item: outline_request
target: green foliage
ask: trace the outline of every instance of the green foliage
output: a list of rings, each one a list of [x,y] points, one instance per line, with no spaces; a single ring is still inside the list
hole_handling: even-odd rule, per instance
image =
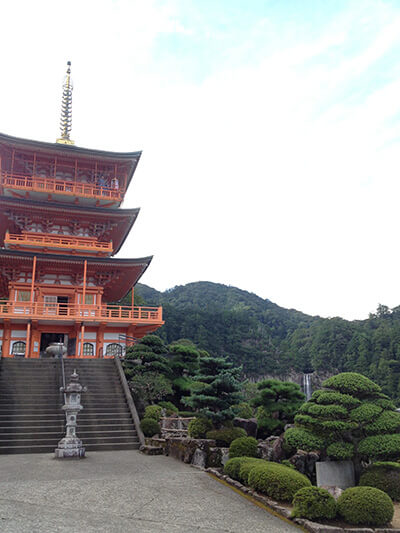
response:
[[[259,382],[258,385],[259,393],[252,401],[253,406],[258,407],[257,416],[259,434],[266,437],[272,434],[280,433],[284,426],[288,423],[292,423],[295,414],[304,401],[305,397],[298,384],[272,379]]]
[[[337,505],[335,500],[331,494],[327,490],[316,487],[304,487],[296,492],[293,499],[293,505],[292,518],[305,518],[311,520],[331,519],[335,518],[337,511]]]
[[[329,445],[326,450],[327,454],[331,459],[339,461],[348,460],[352,459],[354,455],[354,445],[351,443],[341,441],[339,442],[335,442]]]
[[[208,282],[200,282],[177,287],[162,293],[139,283],[135,291],[135,298],[142,297],[147,305],[163,305],[163,315],[167,323],[157,332],[167,344],[178,340],[183,343],[182,337],[189,337],[202,350],[226,355],[236,366],[243,364],[245,374],[250,377],[266,374],[285,375],[291,368],[301,373],[321,370],[334,372],[356,371],[377,382],[385,393],[398,400],[400,380],[400,307],[392,309],[382,306],[366,320],[350,322],[339,318],[326,319],[308,316],[297,311],[284,309],[255,295],[236,288]],[[250,390],[250,396],[246,396],[247,401],[253,397]]]
[[[211,422],[207,418],[200,417],[190,421],[188,428],[188,433],[190,437],[197,439],[201,439],[206,437],[207,432],[211,430],[212,426]]]
[[[368,457],[376,459],[379,458],[383,459],[400,458],[400,434],[390,434],[386,435],[378,435],[367,437],[361,441],[358,447],[359,453]]]
[[[151,437],[155,435],[156,434],[160,434],[160,427],[157,421],[153,418],[143,418],[140,424],[140,426],[142,430],[145,437]]]
[[[358,407],[352,410],[350,415],[350,419],[358,423],[367,423],[372,421],[376,419],[382,412],[382,408],[373,403],[369,402],[366,402]]]
[[[157,404],[163,409],[165,409],[167,417],[168,416],[169,416],[176,413],[177,414],[179,410],[178,409],[172,402],[168,401],[162,401]]]
[[[144,418],[151,418],[159,422],[160,418],[161,418],[162,410],[161,406],[157,405],[150,405],[145,408]]]
[[[217,446],[229,447],[232,441],[238,438],[243,437],[247,437],[246,431],[244,429],[236,427],[231,428],[223,428],[215,430],[208,431],[206,435],[207,439],[217,440],[216,441]]]
[[[285,433],[284,437],[284,441],[287,445],[296,450],[300,449],[306,451],[311,451],[320,450],[324,448],[324,439],[303,428],[295,428],[289,428]]]
[[[242,481],[242,478],[240,476],[240,471],[242,467],[247,464],[251,464],[252,465],[257,463],[264,462],[264,460],[251,457],[236,457],[228,460],[225,464],[224,469],[224,473],[233,479],[238,481]]]
[[[145,372],[147,373],[133,375],[129,383],[132,391],[146,403],[151,403],[162,399],[172,394],[172,389],[171,382],[162,374],[155,372]]]
[[[247,485],[248,485],[248,477],[252,469],[255,465],[263,465],[267,462],[263,459],[259,459],[254,457],[246,457],[244,462],[241,463],[239,470],[238,479],[242,484]]]
[[[252,418],[253,416],[253,410],[249,404],[245,402],[243,402],[236,405],[235,404],[232,408],[234,413],[236,417],[247,419]]]
[[[239,379],[240,379],[241,368],[234,368],[233,365],[224,358],[215,358],[208,355],[200,358],[199,365],[199,371],[194,377],[201,385],[191,392],[191,395],[183,400],[185,404],[199,412],[211,420],[213,424],[217,427],[226,421],[234,419],[234,412],[233,407],[241,398],[240,390],[241,386]]]
[[[279,501],[286,501],[291,502],[296,492],[303,487],[311,486],[311,483],[307,477],[297,471],[287,467],[281,464],[265,461],[265,464],[260,465],[258,464],[254,465],[248,476],[248,482],[250,487],[271,497]]]
[[[339,392],[326,390],[319,390],[314,392],[312,396],[312,400],[318,404],[329,405],[335,404],[343,406],[346,408],[352,408],[356,407],[361,404],[360,400],[348,394],[343,394]]]
[[[400,464],[393,462],[377,462],[367,468],[365,472],[361,476],[359,484],[361,486],[367,486],[374,487],[383,491],[389,495],[392,500],[400,501]]]
[[[283,459],[281,462],[281,464],[290,468],[295,469],[296,469],[295,465],[291,463],[288,459]]]
[[[365,430],[370,434],[394,433],[399,431],[400,427],[400,413],[396,411],[383,411],[372,423],[365,425]]]
[[[231,442],[229,449],[229,457],[231,458],[244,456],[247,457],[257,457],[258,453],[257,446],[258,446],[258,442],[255,438],[251,437],[239,437]]]
[[[380,387],[363,375],[353,372],[346,372],[331,377],[323,382],[323,387],[339,391],[341,393],[359,396],[366,395],[376,392],[380,392]]]
[[[346,489],[337,500],[338,509],[338,513],[347,523],[357,525],[382,526],[387,524],[392,520],[394,512],[393,502],[386,493],[376,488],[363,486]]]

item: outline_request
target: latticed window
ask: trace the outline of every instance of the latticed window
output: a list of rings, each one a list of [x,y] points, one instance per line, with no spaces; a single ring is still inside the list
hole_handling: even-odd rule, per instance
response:
[[[26,343],[22,341],[14,342],[14,343],[12,347],[12,354],[17,355],[25,355],[26,345]]]
[[[123,352],[123,349],[121,344],[115,343],[111,343],[113,344],[109,344],[106,349],[106,356],[122,356]]]
[[[84,343],[83,346],[83,355],[86,356],[93,356],[94,354],[94,345],[91,343]]]

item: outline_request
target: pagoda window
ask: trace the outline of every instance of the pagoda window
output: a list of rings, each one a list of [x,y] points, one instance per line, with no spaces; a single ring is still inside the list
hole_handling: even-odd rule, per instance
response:
[[[31,291],[27,290],[17,290],[16,293],[16,301],[21,302],[29,302],[30,300],[31,295]]]
[[[106,356],[119,356],[119,357],[123,355],[123,348],[121,344],[116,343],[112,343],[106,346]]]
[[[23,356],[25,355],[26,347],[26,343],[22,341],[16,341],[18,342],[14,342],[12,348],[12,354],[15,355]]]
[[[89,343],[85,342],[84,344],[83,342],[83,356],[94,356],[94,347],[93,343]]]

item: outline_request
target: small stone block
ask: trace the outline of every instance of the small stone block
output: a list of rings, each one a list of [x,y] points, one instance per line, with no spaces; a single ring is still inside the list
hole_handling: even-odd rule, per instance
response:
[[[355,486],[354,464],[350,461],[325,461],[323,462],[316,462],[316,473],[317,485],[318,487],[325,486],[335,486],[344,489]]]
[[[72,459],[73,458],[78,459],[85,458],[85,450],[84,446],[79,448],[59,448],[55,449],[55,458],[59,459],[68,458]]]

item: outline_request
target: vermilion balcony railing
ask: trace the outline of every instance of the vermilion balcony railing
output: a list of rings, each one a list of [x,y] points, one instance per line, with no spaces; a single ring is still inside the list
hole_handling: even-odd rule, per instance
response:
[[[100,242],[90,238],[80,237],[74,237],[43,234],[26,233],[20,234],[12,234],[6,233],[4,241],[5,245],[14,246],[45,247],[77,250],[81,250],[105,253],[111,253],[113,249],[112,242]]]
[[[4,188],[16,189],[21,190],[59,194],[79,197],[105,199],[116,201],[122,201],[124,193],[121,189],[114,189],[85,183],[64,181],[56,179],[33,176],[34,177],[8,173],[10,172],[2,172],[1,179],[1,183]]]
[[[0,301],[0,318],[17,318],[28,317],[32,319],[39,319],[44,318],[58,320],[78,320],[87,322],[94,321],[99,321],[141,323],[155,323],[162,324],[162,307],[135,307],[106,305],[102,306],[92,305],[76,305],[52,303],[38,303],[12,302],[11,301]]]

